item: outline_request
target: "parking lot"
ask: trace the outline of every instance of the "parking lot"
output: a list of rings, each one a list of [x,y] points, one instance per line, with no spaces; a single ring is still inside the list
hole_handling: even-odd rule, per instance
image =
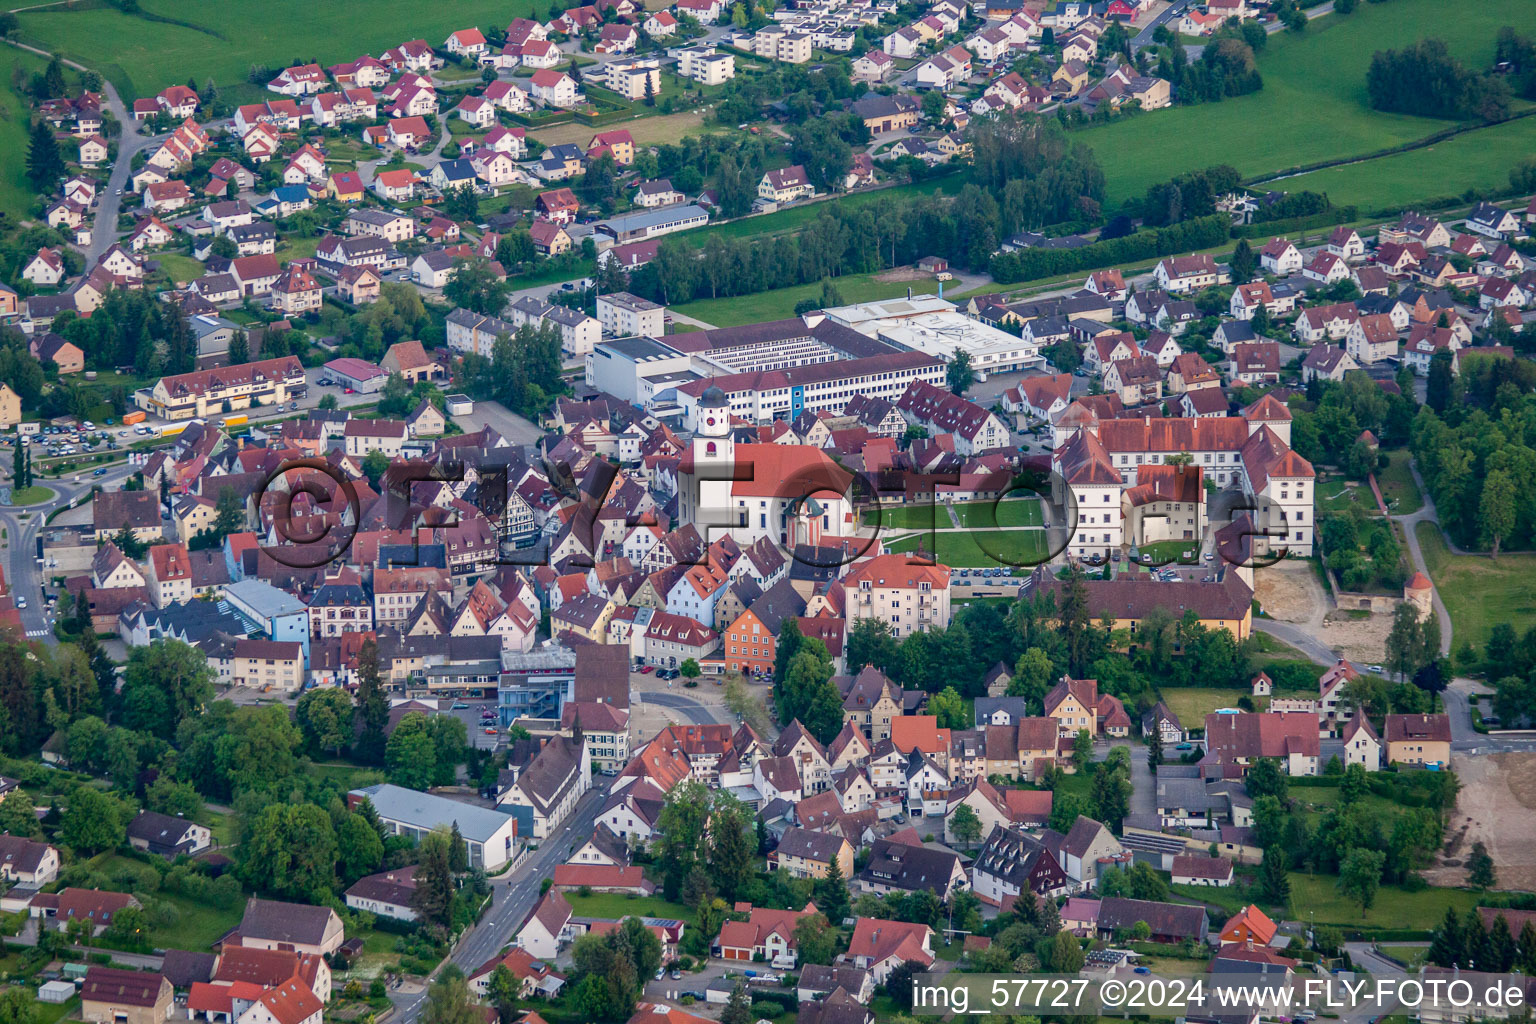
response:
[[[494,713],[497,702],[493,699],[471,699],[454,699],[447,710],[465,723],[468,740],[471,746],[478,749],[494,749],[502,738],[499,731]],[[482,719],[485,710],[490,710],[494,715],[490,719]]]

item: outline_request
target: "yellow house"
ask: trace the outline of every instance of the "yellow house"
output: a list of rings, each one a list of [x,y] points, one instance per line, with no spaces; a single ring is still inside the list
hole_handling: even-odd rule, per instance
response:
[[[1448,765],[1450,761],[1451,733],[1448,716],[1443,714],[1388,714],[1385,723],[1386,758],[1388,764],[1422,765],[1431,764]]]
[[[852,877],[854,866],[854,855],[852,845],[842,836],[827,832],[791,827],[785,833],[775,851],[769,854],[768,865],[770,870],[777,868],[796,878],[820,879],[828,875],[832,863],[836,862],[845,878]]]
[[[1062,64],[1051,77],[1052,84],[1068,95],[1075,95],[1085,87],[1089,80],[1089,74],[1087,69],[1080,61],[1070,60]]]
[[[366,191],[360,175],[355,172],[340,172],[331,174],[327,186],[327,191],[331,198],[341,202],[354,203],[362,201]]]
[[[1112,619],[1117,630],[1127,629],[1134,635],[1142,618],[1155,609],[1179,609],[1178,617],[1191,611],[1199,623],[1208,629],[1227,629],[1239,642],[1250,636],[1253,590],[1238,571],[1228,567],[1209,583],[1198,578],[1166,583],[1156,582],[1145,576],[1123,576],[1107,581],[1090,579],[1083,581],[1090,616],[1095,623],[1104,617]],[[1063,583],[1037,570],[1027,588],[1053,594],[1060,606]]]
[[[0,383],[0,427],[10,427],[16,425],[21,420],[21,402],[17,393],[12,390],[8,384]]]
[[[210,499],[199,495],[186,494],[177,498],[172,507],[172,515],[178,539],[184,544],[188,543],[200,533],[213,528],[216,517],[216,502]]]
[[[870,739],[876,741],[891,738],[891,721],[902,714],[902,690],[875,667],[867,666],[856,676],[837,679],[843,700],[843,719],[861,731]]]

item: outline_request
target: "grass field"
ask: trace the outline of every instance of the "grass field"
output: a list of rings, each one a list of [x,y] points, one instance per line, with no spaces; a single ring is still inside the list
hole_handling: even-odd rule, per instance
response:
[[[754,237],[790,231],[816,218],[823,204],[814,202],[767,214],[743,218],[716,226],[697,229],[680,235],[696,245],[702,245],[705,238],[716,233],[733,237]],[[931,196],[939,192],[955,196],[970,179],[969,169],[918,182],[857,193],[834,200],[842,210],[852,209],[887,197],[891,198]]]
[[[1169,687],[1162,690],[1162,698],[1179,719],[1186,730],[1204,728],[1205,716],[1219,708],[1236,707],[1238,699],[1246,694],[1246,690],[1239,688]]]
[[[1328,15],[1310,22],[1304,34],[1274,34],[1258,60],[1265,86],[1260,92],[1215,104],[1174,108],[1082,130],[1074,136],[1094,148],[1106,175],[1109,204],[1117,204],[1180,172],[1228,162],[1247,176],[1280,172],[1315,162],[1368,153],[1417,140],[1451,126],[1451,122],[1372,111],[1366,102],[1365,75],[1371,55],[1377,48],[1400,47],[1430,35],[1444,39],[1454,55],[1479,70],[1491,64],[1495,35],[1501,26],[1527,23],[1531,12],[1526,0],[1494,0],[1458,9],[1457,17],[1447,18],[1439,0],[1400,0],[1390,4],[1361,4],[1351,16]],[[1517,155],[1529,154],[1536,126],[1518,122],[1475,133],[1437,147],[1435,154],[1419,159],[1394,157],[1285,180],[1283,189],[1325,189],[1334,201],[1375,205],[1459,192],[1473,179],[1502,184]],[[1445,159],[1453,151],[1478,155],[1470,160]]]
[[[1508,187],[1508,171],[1536,150],[1536,118],[1528,117],[1472,131],[1421,149],[1282,179],[1275,187],[1292,191],[1309,190],[1327,193],[1336,205],[1356,204],[1364,212],[1397,209],[1422,199],[1456,196],[1470,188],[1491,189]]]
[[[1423,506],[1423,500],[1410,470],[1411,456],[1407,450],[1388,452],[1389,466],[1377,474],[1377,482],[1388,505],[1394,514],[1406,515],[1416,512]]]
[[[547,145],[570,143],[585,146],[596,131],[624,129],[629,131],[637,144],[657,144],[665,142],[675,142],[685,135],[698,134],[706,130],[703,113],[697,109],[666,115],[644,116],[633,119],[605,124],[598,128],[583,123],[569,122],[530,132],[530,136]]]
[[[735,297],[699,300],[670,307],[673,312],[720,327],[732,327],[792,317],[797,302],[806,299],[819,301],[822,293],[822,283],[818,282]],[[880,280],[877,274],[856,274],[835,278],[833,284],[846,304],[903,297],[909,288],[915,293],[935,294],[939,283],[929,276],[915,280]],[[723,225],[722,230],[738,223],[748,224],[768,219],[764,217]],[[693,240],[695,234],[685,236]]]
[[[153,257],[170,279],[178,285],[185,284],[202,276],[205,269],[202,263],[189,256],[175,253],[163,253]]]
[[[128,101],[192,79],[201,87],[210,77],[218,87],[248,87],[247,74],[252,66],[284,67],[299,60],[316,60],[323,65],[352,60],[366,52],[375,55],[406,40],[420,37],[437,46],[455,29],[505,24],[513,18],[534,13],[531,0],[461,0],[453,4],[424,5],[414,0],[334,0],[322,5],[299,0],[266,0],[259,4],[207,4],[192,0],[142,0],[140,14],[125,14],[106,5],[87,9],[43,8],[22,13],[22,39],[65,54],[112,77]]]
[[[178,916],[177,922],[169,927],[151,930],[150,941],[158,948],[184,948],[196,950],[206,949],[215,941],[240,923],[244,908],[243,903],[228,910],[221,910],[174,894],[160,893],[153,898],[176,908]]]
[[[992,501],[958,503],[953,506],[956,515],[962,527],[970,528],[1008,527],[1013,528],[1042,526],[1043,520],[1040,500],[1035,498],[1017,498]]]
[[[571,905],[575,916],[616,919],[631,915],[683,920],[691,924],[695,919],[693,912],[684,905],[667,901],[660,897],[633,897],[620,893],[594,893],[586,897],[574,892],[567,892],[566,896]]]
[[[55,492],[51,488],[37,484],[30,487],[14,490],[12,494],[12,504],[20,506],[38,504],[52,498]]]
[[[14,220],[26,214],[35,194],[25,174],[30,120],[30,107],[16,91],[7,87],[0,90],[0,210]],[[29,81],[32,75],[45,69],[47,60],[32,54],[7,48],[4,52],[6,81]],[[67,72],[67,79],[77,88],[78,75]],[[74,157],[69,147],[62,147],[66,160]]]
[[[1299,872],[1291,872],[1292,906],[1311,913],[1317,924],[1336,924],[1349,928],[1359,927],[1431,930],[1443,919],[1447,906],[1454,906],[1459,914],[1468,912],[1479,902],[1479,895],[1473,891],[1443,888],[1427,888],[1418,892],[1408,892],[1397,886],[1382,885],[1373,907],[1362,914],[1358,906],[1337,893],[1337,876],[1325,875],[1312,876]]]
[[[1508,621],[1519,634],[1536,624],[1536,556],[1528,554],[1501,554],[1497,562],[1485,556],[1455,555],[1448,550],[1439,531],[1433,524],[1420,522],[1417,526],[1417,536],[1433,581],[1452,619],[1453,646],[1458,649],[1465,640],[1481,651],[1495,622]]]
[[[1002,565],[1031,567],[1047,559],[1045,531],[1033,530],[999,531],[977,533],[949,530],[936,532],[931,539],[937,551],[928,553],[945,565],[959,567],[988,567]],[[929,534],[922,534],[897,541],[890,546],[894,552],[910,552],[921,546],[926,550],[930,540]]]
[[[930,504],[912,504],[865,510],[863,515],[864,525],[873,525],[878,519],[887,530],[927,529],[933,526],[936,507]],[[941,525],[948,525],[946,520]]]

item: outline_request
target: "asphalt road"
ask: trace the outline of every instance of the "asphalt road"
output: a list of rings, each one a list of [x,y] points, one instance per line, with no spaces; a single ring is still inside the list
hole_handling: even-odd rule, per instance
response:
[[[42,573],[37,564],[37,540],[48,513],[69,504],[74,499],[89,492],[92,486],[99,485],[107,489],[116,489],[137,469],[124,464],[110,468],[101,478],[82,472],[80,483],[74,483],[70,477],[36,481],[55,491],[55,497],[46,503],[22,507],[0,506],[0,528],[4,529],[3,556],[7,583],[13,599],[24,598],[28,607],[19,610],[27,637],[55,643],[41,589]]]

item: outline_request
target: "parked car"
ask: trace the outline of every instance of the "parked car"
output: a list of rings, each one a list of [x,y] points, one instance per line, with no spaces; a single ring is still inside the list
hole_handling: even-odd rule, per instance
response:
[[[463,702],[454,702],[451,706],[451,710],[457,710],[468,709],[470,705]]]

